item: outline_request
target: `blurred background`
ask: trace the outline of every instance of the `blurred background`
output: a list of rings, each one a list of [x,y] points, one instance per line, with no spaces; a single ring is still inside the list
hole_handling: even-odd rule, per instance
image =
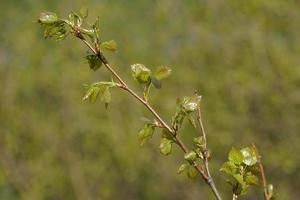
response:
[[[175,147],[172,155],[167,157],[160,155],[158,148],[160,136],[157,132],[152,140],[142,148],[139,144],[137,131],[144,125],[140,117],[152,118],[145,108],[124,92],[113,90],[112,102],[107,111],[101,102],[90,104],[82,101],[83,84],[111,78],[105,67],[93,73],[84,60],[86,48],[81,42],[71,37],[61,42],[43,39],[42,28],[35,22],[41,11],[53,11],[64,17],[72,10],[77,10],[84,6],[89,8],[89,21],[93,22],[96,16],[100,16],[101,26],[101,37],[105,40],[114,39],[120,47],[116,54],[106,54],[110,62],[129,84],[138,91],[142,91],[131,77],[129,65],[135,63],[142,63],[152,68],[161,65],[172,66],[173,73],[160,90],[152,90],[150,100],[166,121],[175,113],[176,97],[190,96],[196,88],[203,97],[201,105],[209,143],[213,158],[210,162],[212,174],[225,199],[231,199],[230,187],[225,182],[226,176],[218,171],[232,146],[241,148],[255,143],[261,151],[268,180],[274,184],[278,199],[299,199],[300,165],[300,115],[300,2],[295,0],[253,0],[249,1],[233,0],[161,0],[157,1],[135,0],[126,1],[92,0],[41,1],[35,0],[0,0],[1,5],[0,22],[0,81],[1,87],[0,110],[0,200],[72,200],[153,199],[176,200],[213,199],[211,192],[201,179],[191,180],[184,175],[176,175],[177,169],[183,159],[182,153]],[[186,124],[181,133],[187,143],[197,134],[190,125]],[[256,187],[249,190],[249,195],[240,199],[263,199],[261,188]]]

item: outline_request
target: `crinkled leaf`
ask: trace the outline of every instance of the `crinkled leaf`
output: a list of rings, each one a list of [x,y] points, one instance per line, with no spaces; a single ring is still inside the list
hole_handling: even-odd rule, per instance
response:
[[[161,80],[168,77],[169,76],[170,76],[172,70],[168,67],[164,66],[159,67],[156,71],[155,70],[154,76],[156,79]]]
[[[185,163],[183,165],[182,163],[178,169],[177,173],[180,174],[188,168],[189,164]]]
[[[223,163],[222,167],[220,168],[220,172],[221,171],[227,174],[232,176],[237,173],[237,171],[238,167],[232,162],[230,161],[226,161],[228,162]]]
[[[96,86],[91,86],[87,91],[83,98],[83,100],[89,100],[90,103],[95,103],[100,92],[100,88]]]
[[[232,147],[231,151],[229,153],[228,157],[229,161],[231,161],[236,164],[238,165],[242,163],[243,161],[243,157],[244,159],[243,155],[240,150],[236,149],[237,148]]]
[[[251,166],[256,164],[258,160],[254,149],[249,147],[247,147],[243,149],[242,148],[241,152],[243,156],[243,163],[247,165],[247,166]]]
[[[100,47],[110,51],[115,52],[117,49],[117,43],[113,40],[112,40],[105,42],[101,43],[101,46]]]
[[[189,113],[197,110],[200,105],[201,96],[194,96],[192,97],[184,97],[183,101],[182,102],[182,108],[183,108],[185,112]]]
[[[203,150],[203,149],[205,146],[205,141],[203,136],[200,136],[195,138],[194,137],[193,141],[195,145]]]
[[[170,140],[166,138],[162,138],[160,144],[159,149],[160,147],[160,152],[164,155],[169,155],[171,153],[172,149],[172,140]]]
[[[184,155],[184,159],[188,161],[189,162],[194,162],[197,158],[197,153],[195,151],[191,151],[189,152]]]
[[[102,63],[100,59],[95,55],[94,54],[90,54],[86,56],[86,58],[88,62],[90,69],[94,70],[95,71],[101,67]]]
[[[151,74],[151,70],[148,69],[148,68],[141,64],[133,64],[132,66],[131,64],[131,69],[133,78],[138,81],[138,82],[142,84],[149,83],[150,81]]]
[[[247,172],[245,175],[245,182],[250,185],[257,185],[259,181],[258,177],[254,175],[250,172]]]
[[[44,24],[52,24],[58,21],[59,19],[56,13],[50,12],[44,12],[40,13],[38,20],[39,23]]]
[[[152,138],[155,128],[152,124],[146,124],[139,132],[139,136],[140,144],[142,147],[145,143],[146,142],[151,138]]]

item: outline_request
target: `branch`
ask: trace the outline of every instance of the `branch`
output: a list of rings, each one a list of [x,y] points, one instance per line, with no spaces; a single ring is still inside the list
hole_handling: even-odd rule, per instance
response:
[[[266,200],[270,200],[272,196],[272,194],[269,194],[269,193],[267,189],[267,183],[265,174],[264,169],[261,158],[261,155],[260,155],[258,150],[254,144],[253,145],[253,146],[257,155],[259,168],[260,170],[260,172],[262,183],[264,194],[264,199]]]
[[[214,194],[217,199],[221,199],[220,195],[217,189],[213,179],[210,173],[209,166],[209,153],[207,147],[207,139],[206,134],[202,120],[200,105],[197,109],[197,120],[201,129],[202,134],[204,141],[204,153],[203,151],[204,161],[205,169],[208,177],[207,184],[209,184],[211,188],[212,189]]]
[[[176,133],[176,131],[169,126],[152,107],[149,103],[137,94],[131,89],[127,86],[127,85],[114,69],[111,67],[106,59],[100,51],[93,48],[80,32],[79,33],[78,30],[75,32],[75,36],[83,41],[86,46],[97,56],[106,67],[120,83],[121,85],[118,87],[126,91],[134,97],[148,109],[154,116],[158,121],[175,139],[176,144],[181,148],[184,153],[188,153],[190,151]],[[198,165],[199,164],[194,163],[193,167],[195,168],[204,180],[211,188],[217,200],[221,200],[222,199],[219,194],[211,177],[207,165],[206,168],[207,173],[206,175],[205,171],[202,166]],[[208,160],[206,163],[208,164]]]

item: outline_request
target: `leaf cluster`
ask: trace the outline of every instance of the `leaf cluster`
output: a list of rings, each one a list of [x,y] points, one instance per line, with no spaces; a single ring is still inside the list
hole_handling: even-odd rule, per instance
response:
[[[233,147],[229,153],[228,157],[228,161],[223,164],[220,170],[221,171],[227,174],[232,178],[227,180],[227,182],[232,186],[233,192],[237,195],[245,195],[248,191],[249,186],[254,185],[258,185],[259,181],[257,174],[259,173],[258,162],[258,156],[256,153],[255,149],[252,147],[247,147],[240,150],[237,149]]]

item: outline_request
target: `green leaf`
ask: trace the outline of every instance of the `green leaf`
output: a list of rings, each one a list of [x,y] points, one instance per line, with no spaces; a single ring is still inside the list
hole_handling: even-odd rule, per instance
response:
[[[146,124],[139,132],[139,136],[140,144],[142,147],[145,143],[146,142],[150,139],[152,138],[155,128],[156,127],[151,124]]]
[[[245,185],[245,183],[242,175],[240,174],[233,174],[232,176],[234,177],[236,181],[242,185]]]
[[[182,106],[185,112],[189,113],[197,110],[200,105],[201,96],[195,96],[191,97],[184,97],[184,98],[182,102]]]
[[[143,84],[148,83],[150,82],[150,78],[152,73],[151,74],[151,70],[148,69],[148,68],[141,64],[133,64],[132,66],[131,64],[132,77],[133,75],[134,79],[138,81],[138,83]]]
[[[80,16],[84,19],[87,18],[88,14],[88,9],[86,7],[82,7],[79,12]]]
[[[242,163],[243,161],[243,157],[244,159],[242,152],[237,149],[233,147],[232,147],[231,151],[229,153],[228,159],[234,163],[238,165]]]
[[[90,103],[95,103],[100,92],[100,88],[96,86],[91,86],[87,91],[83,98],[83,100],[89,100]]]
[[[160,147],[160,152],[164,155],[169,155],[171,153],[172,149],[172,140],[170,140],[166,138],[162,138],[160,144],[159,149]]]
[[[86,56],[86,58],[88,62],[90,69],[93,69],[91,70],[95,71],[101,67],[102,63],[100,59],[95,55],[94,54],[90,54]]]
[[[189,162],[194,162],[197,158],[197,153],[195,151],[191,151],[189,152],[184,155],[184,159],[188,161]]]
[[[205,141],[203,136],[201,136],[194,138],[193,141],[197,147],[201,148],[203,151],[203,149],[205,146]]]
[[[40,13],[38,20],[39,23],[44,24],[52,24],[58,21],[59,19],[56,13],[50,12],[44,12]]]
[[[180,174],[188,168],[189,164],[185,163],[183,165],[182,163],[178,169],[177,173]]]
[[[109,89],[109,87],[105,86],[101,91],[101,102],[102,100],[105,104],[105,108],[107,109],[108,105],[111,101],[111,95]]]
[[[190,164],[187,172],[188,177],[192,179],[194,179],[196,177],[197,173],[193,166],[190,166]]]
[[[115,52],[117,49],[117,43],[113,40],[112,40],[105,42],[101,43],[100,47],[110,51]]]
[[[249,147],[247,147],[243,149],[242,148],[241,152],[243,156],[243,163],[247,165],[247,166],[251,166],[256,164],[258,160],[254,149]]]
[[[245,182],[250,185],[258,185],[259,180],[257,176],[253,175],[251,172],[247,172],[245,175]]]
[[[57,40],[61,40],[65,38],[69,33],[65,27],[65,23],[61,21],[59,22],[57,22],[50,25],[44,25],[45,28],[44,33],[44,38],[46,39],[51,38],[55,38]]]
[[[154,76],[157,80],[161,80],[167,78],[169,75],[170,77],[170,75],[172,71],[169,67],[163,66],[160,67],[155,71]]]
[[[220,168],[220,172],[221,171],[227,174],[232,176],[237,173],[237,171],[238,167],[232,162],[230,161],[226,161],[228,162],[223,163],[222,167]]]

